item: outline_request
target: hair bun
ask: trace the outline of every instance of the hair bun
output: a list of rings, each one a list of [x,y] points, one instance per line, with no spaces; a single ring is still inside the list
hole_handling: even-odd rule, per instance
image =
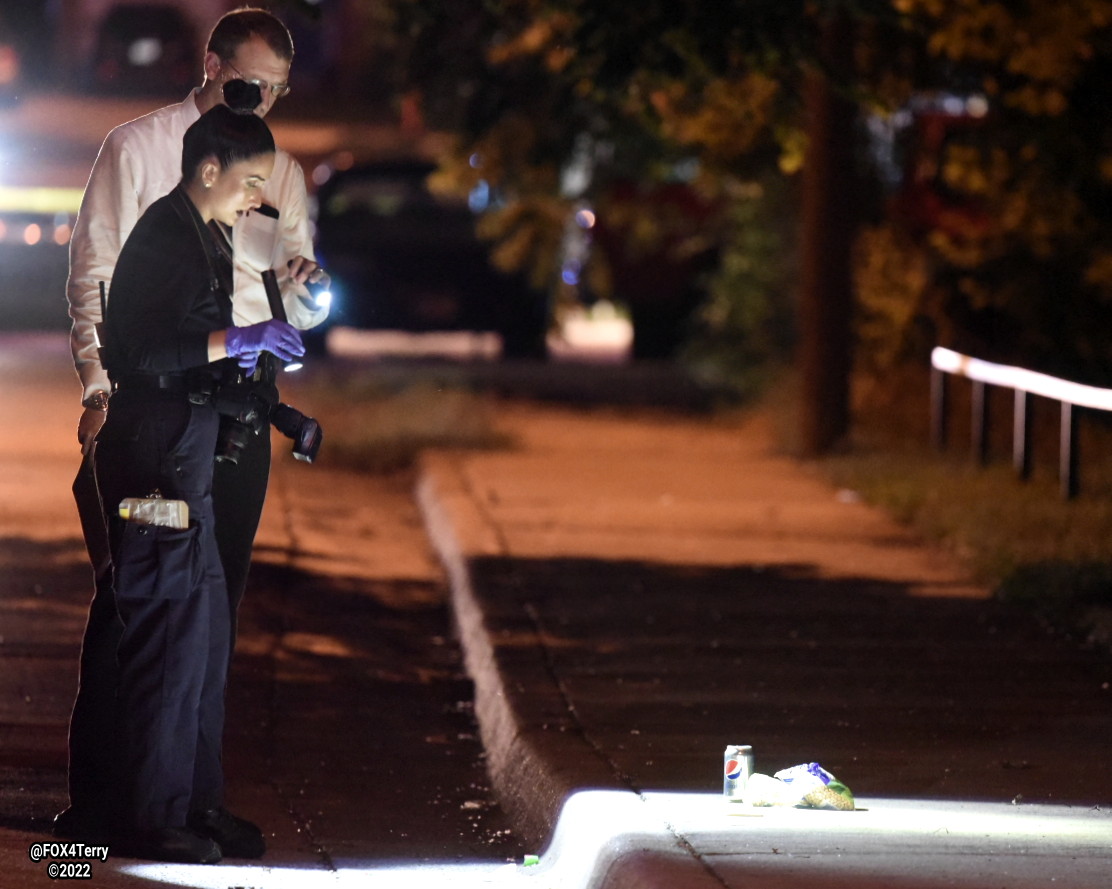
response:
[[[247,82],[241,79],[233,79],[226,81],[222,88],[223,96],[226,104],[233,110],[240,113],[252,113],[262,102],[262,94],[260,88],[257,84]]]

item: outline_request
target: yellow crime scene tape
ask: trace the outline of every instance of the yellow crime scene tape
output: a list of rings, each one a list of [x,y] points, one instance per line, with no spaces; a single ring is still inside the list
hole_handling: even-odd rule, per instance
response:
[[[83,188],[0,186],[0,213],[77,214],[83,193]]]

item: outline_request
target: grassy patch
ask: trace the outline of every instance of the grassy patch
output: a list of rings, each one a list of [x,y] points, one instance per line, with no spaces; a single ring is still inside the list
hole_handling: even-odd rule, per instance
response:
[[[371,372],[321,375],[299,381],[295,391],[284,393],[297,408],[319,419],[325,432],[319,463],[373,473],[388,473],[410,467],[422,450],[429,447],[481,449],[509,447],[509,438],[495,427],[492,398],[443,382],[418,379],[402,382],[397,379],[383,379]]]
[[[1057,626],[1107,645],[1109,618],[1112,613],[1112,433],[1098,421],[1089,421],[1082,444],[1082,495],[1071,501],[1062,500],[1056,471],[1057,443],[1043,435],[1036,449],[1043,456],[1030,481],[1020,481],[1007,460],[1010,430],[1005,422],[994,452],[997,458],[986,467],[972,460],[967,437],[955,435],[946,454],[927,447],[921,427],[911,436],[892,421],[891,411],[859,420],[855,445],[849,452],[823,459],[820,465],[835,484],[858,492],[865,500],[879,506],[926,537],[953,549],[999,597],[1032,607]]]

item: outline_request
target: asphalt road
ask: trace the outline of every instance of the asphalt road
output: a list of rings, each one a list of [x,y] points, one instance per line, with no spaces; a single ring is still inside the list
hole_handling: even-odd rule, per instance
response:
[[[296,463],[281,450],[275,468],[252,581],[241,615],[240,639],[230,687],[226,751],[229,806],[263,826],[271,850],[260,865],[235,861],[217,868],[166,868],[115,857],[94,864],[94,886],[249,886],[362,884],[371,876],[376,886],[489,883],[523,852],[511,825],[492,800],[471,707],[472,695],[449,624],[444,577],[428,548],[407,475],[367,477]],[[65,734],[90,583],[69,490],[77,458],[74,428],[77,391],[63,336],[56,334],[0,335],[0,366],[14,411],[0,436],[0,828],[0,884],[6,889],[46,885],[44,863],[28,859],[29,844],[49,840],[49,820],[65,803]]]

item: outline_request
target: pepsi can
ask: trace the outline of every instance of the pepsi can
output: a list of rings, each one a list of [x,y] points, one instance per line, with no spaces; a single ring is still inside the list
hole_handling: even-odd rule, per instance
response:
[[[746,790],[748,779],[752,774],[754,769],[754,758],[751,745],[730,745],[725,748],[724,761],[724,781],[723,790],[724,798],[729,801],[742,801]]]

